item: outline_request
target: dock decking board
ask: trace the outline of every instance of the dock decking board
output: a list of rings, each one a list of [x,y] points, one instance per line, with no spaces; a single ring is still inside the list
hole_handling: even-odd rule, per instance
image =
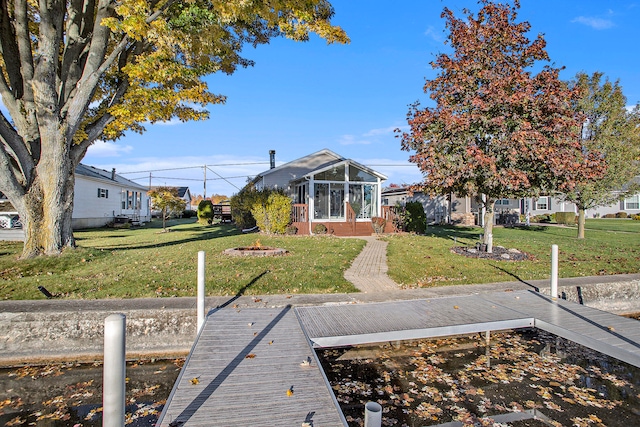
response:
[[[305,420],[319,426],[344,426],[343,418],[335,403],[295,314],[290,308],[270,309],[250,309],[238,310],[227,308],[216,312],[208,316],[206,323],[190,354],[162,413],[158,425],[167,427],[171,424],[183,426],[282,426],[301,425]],[[301,362],[308,358],[312,361],[310,366],[301,366]],[[293,396],[287,396],[287,390],[293,386]],[[191,384],[192,378],[198,378],[198,384]]]
[[[346,424],[309,343],[317,347],[348,345],[471,333],[534,326],[640,367],[640,322],[595,309],[561,300],[555,300],[534,291],[519,291],[488,294],[366,304],[351,304],[275,309],[259,308],[238,310],[227,308],[215,311],[210,314],[181,372],[157,425],[162,426],[295,426],[307,421],[316,426],[342,426]],[[311,359],[311,366],[301,367],[300,361]],[[286,391],[293,385],[294,396],[287,396]],[[198,385],[191,384],[190,379],[198,377]]]

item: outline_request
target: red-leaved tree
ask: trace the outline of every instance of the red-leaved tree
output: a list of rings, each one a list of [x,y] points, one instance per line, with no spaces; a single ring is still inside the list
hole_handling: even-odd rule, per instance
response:
[[[546,65],[535,75],[530,69],[540,61],[549,61],[542,35],[531,41],[526,36],[530,28],[529,22],[516,23],[519,0],[512,5],[480,0],[481,8],[476,17],[466,8],[463,18],[458,18],[446,7],[442,14],[449,32],[448,41],[453,53],[441,53],[431,65],[439,74],[432,80],[427,80],[423,89],[437,105],[421,109],[419,104],[414,104],[408,114],[409,131],[402,134],[402,149],[413,153],[409,159],[422,170],[424,181],[417,186],[432,194],[451,194],[476,197],[480,205],[486,207],[484,240],[490,253],[493,245],[493,205],[498,198],[531,196],[543,192],[573,188],[577,177],[586,172],[585,163],[597,161],[597,155],[585,160],[581,148],[579,131],[582,119],[571,107],[577,93],[559,79],[559,70]],[[595,174],[596,167],[587,170]]]

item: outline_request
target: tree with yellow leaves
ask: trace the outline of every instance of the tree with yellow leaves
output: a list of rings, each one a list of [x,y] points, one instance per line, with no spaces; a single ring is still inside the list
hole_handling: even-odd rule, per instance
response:
[[[7,0],[0,10],[0,95],[9,115],[0,112],[0,189],[19,213],[26,234],[22,258],[60,253],[63,248],[76,246],[71,227],[75,168],[96,139],[114,140],[128,130],[144,132],[143,122],[154,123],[177,118],[182,121],[207,119],[208,113],[204,108],[209,104],[224,103],[225,97],[210,92],[202,77],[216,72],[233,73],[237,67],[249,67],[253,62],[241,56],[242,46],[264,44],[277,35],[304,42],[312,31],[329,42],[347,43],[348,38],[343,30],[329,22],[335,11],[327,0],[285,0],[274,2],[263,0],[159,0],[78,0],[37,2]]]

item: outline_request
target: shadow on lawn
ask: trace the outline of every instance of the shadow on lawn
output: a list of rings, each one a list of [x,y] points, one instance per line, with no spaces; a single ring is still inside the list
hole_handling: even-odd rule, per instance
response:
[[[518,276],[505,269],[501,267],[496,265],[490,264],[491,266],[492,267],[505,273],[510,276],[514,278],[518,281],[532,288],[537,292],[539,292],[539,288],[529,283]]]
[[[234,227],[215,227],[191,236],[180,239],[180,238],[164,242],[156,242],[145,244],[139,244],[139,242],[132,242],[132,244],[122,243],[106,246],[99,246],[91,247],[100,250],[122,250],[143,249],[168,247],[193,242],[207,240],[237,235],[242,234]],[[170,233],[173,235],[178,235],[186,232],[191,234],[195,233],[193,229],[171,229]]]
[[[269,270],[265,270],[254,278],[240,289],[236,294],[236,295],[224,303],[209,311],[207,315],[213,314],[219,310],[228,306],[245,294],[243,293],[253,285],[261,278],[269,272]]]

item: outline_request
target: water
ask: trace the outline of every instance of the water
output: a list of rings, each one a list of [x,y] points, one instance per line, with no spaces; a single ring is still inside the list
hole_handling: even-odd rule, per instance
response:
[[[53,365],[0,370],[0,426],[77,427],[102,425],[101,409],[102,405],[102,366],[98,364],[51,364]],[[163,407],[177,377],[184,360],[179,359],[168,361],[140,361],[127,363],[126,405],[126,425],[138,427],[154,425]]]
[[[422,426],[456,422],[460,425],[503,426],[615,426],[628,427],[640,424],[640,369],[634,367],[555,336],[533,329],[516,332],[491,333],[490,346],[486,346],[484,335],[405,342],[374,346],[363,346],[317,351],[324,369],[350,426],[363,426],[364,403],[375,400],[383,406],[383,425]]]

